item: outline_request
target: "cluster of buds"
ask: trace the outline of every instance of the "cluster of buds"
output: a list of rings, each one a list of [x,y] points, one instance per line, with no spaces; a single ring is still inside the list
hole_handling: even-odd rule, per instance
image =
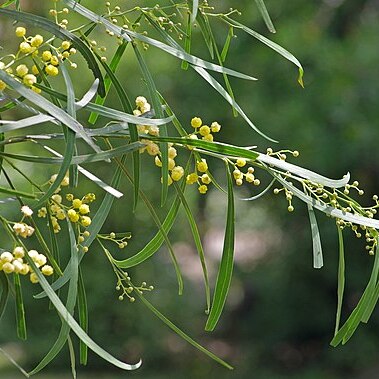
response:
[[[33,283],[38,283],[38,278],[37,276],[29,264],[24,261],[25,251],[23,247],[18,246],[13,249],[13,252],[4,251],[0,256],[0,271],[2,271],[6,274],[10,274],[14,273],[16,274],[25,275],[29,274],[30,281]],[[35,250],[29,250],[27,254],[32,259],[35,264],[41,271],[43,275],[48,276],[52,275],[54,271],[52,267],[46,264],[47,263],[47,259],[45,255],[39,253]]]
[[[201,139],[212,142],[214,138],[213,134],[211,133],[218,133],[221,129],[221,125],[217,122],[216,121],[212,122],[210,126],[203,124],[202,119],[199,117],[194,117],[191,121],[191,125],[195,130],[196,131],[188,136],[191,138],[197,139],[199,135],[200,137],[201,135]]]
[[[148,102],[146,98],[142,96],[138,96],[135,101],[136,107],[136,108],[133,112],[134,116],[139,116],[151,110],[151,106]],[[159,127],[154,125],[137,125],[137,129],[139,134],[147,134],[155,136],[159,136]]]
[[[121,293],[118,297],[118,298],[121,302],[126,297],[128,298],[130,302],[134,302],[135,301],[135,297],[133,296],[133,292],[138,291],[139,294],[142,294],[147,291],[151,291],[155,288],[151,285],[148,286],[146,282],[142,282],[140,286],[133,286],[131,282],[131,279],[127,272],[123,272],[121,273],[117,273],[117,282],[116,289],[117,291],[121,291]]]
[[[270,156],[276,157],[276,158],[281,160],[286,161],[287,157],[287,154],[291,154],[294,158],[299,157],[300,154],[298,150],[293,150],[295,151],[289,150],[287,149],[274,152],[272,148],[270,147],[266,149],[266,154]]]
[[[25,238],[32,236],[35,230],[33,227],[24,222],[25,218],[31,217],[33,213],[32,209],[31,209],[27,206],[25,205],[21,207],[21,212],[23,216],[20,222],[14,223],[13,226],[13,230],[16,235]]]
[[[116,233],[112,232],[108,234],[98,234],[97,237],[104,240],[109,241],[114,243],[121,249],[125,248],[128,244],[127,240],[131,238],[131,234],[127,232],[128,233]]]
[[[243,180],[256,186],[260,185],[260,180],[255,177],[254,172],[255,170],[252,166],[248,167],[246,172],[245,173],[240,170],[241,168],[245,167],[247,163],[245,158],[238,158],[233,164],[234,168],[233,172],[233,176],[235,180],[236,185],[240,186],[243,184]]]
[[[275,196],[276,195],[283,191],[285,194],[286,199],[288,203],[287,211],[292,212],[294,211],[294,208],[292,204],[293,194],[291,191],[286,188],[275,188],[273,192],[274,192]]]
[[[69,9],[68,8],[64,8],[60,10],[58,9],[57,4],[59,0],[52,0],[54,5],[54,8],[51,8],[49,11],[50,16],[54,17],[55,23],[61,27],[61,28],[66,29],[69,22],[65,17],[69,13]],[[63,16],[63,20],[59,20],[59,16]]]
[[[196,162],[196,167],[195,171],[187,175],[186,179],[186,183],[190,185],[197,183],[198,185],[198,190],[200,194],[205,194],[208,190],[208,184],[212,183],[211,182],[211,178],[208,174],[208,165],[206,159],[201,159]]]

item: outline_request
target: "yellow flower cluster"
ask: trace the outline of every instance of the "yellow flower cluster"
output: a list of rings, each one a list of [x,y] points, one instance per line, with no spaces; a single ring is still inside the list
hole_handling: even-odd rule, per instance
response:
[[[243,158],[239,158],[235,161],[234,165],[233,176],[237,185],[240,186],[243,184],[243,180],[256,186],[260,185],[260,180],[256,178],[255,179],[254,171],[255,171],[253,167],[248,167],[246,173],[243,172],[239,169],[247,165],[247,161]]]
[[[69,185],[69,178],[66,176],[60,184],[55,194],[50,199],[48,205],[50,215],[50,219],[55,233],[59,233],[61,229],[59,222],[60,221],[67,219],[74,223],[78,223],[85,228],[91,224],[91,219],[88,215],[90,212],[90,208],[88,204],[93,202],[96,198],[95,194],[91,193],[86,194],[82,199],[75,198],[73,194],[67,194],[65,199],[72,204],[68,205],[63,204],[63,198],[59,193],[62,185],[64,187]],[[44,218],[48,213],[46,207],[43,207],[38,210],[38,217]],[[55,181],[58,175],[54,174],[49,181],[51,183]]]
[[[16,55],[7,55],[13,58],[11,62],[6,65],[0,58],[0,69],[4,70],[13,77],[27,86],[37,93],[42,91],[35,86],[38,77],[43,70],[47,76],[57,76],[59,73],[59,64],[60,60],[68,60],[73,68],[77,67],[76,63],[71,62],[70,56],[76,53],[76,49],[71,47],[70,41],[63,41],[58,49],[50,44],[48,49],[41,51],[38,49],[44,44],[44,37],[39,34],[32,36],[26,36],[27,31],[26,28],[20,26],[15,29],[16,36],[23,39],[18,48]],[[25,63],[15,65],[19,60],[30,56],[34,59],[29,65]],[[0,92],[6,88],[6,84],[0,80]]]
[[[195,130],[195,132],[190,135],[190,138],[195,138],[199,135],[200,135],[202,139],[208,141],[212,142],[214,138],[213,134],[211,133],[218,133],[221,129],[221,125],[217,122],[215,121],[211,123],[211,126],[205,125],[203,125],[202,119],[199,117],[194,117],[191,121],[191,125]]]
[[[13,230],[16,235],[25,238],[32,236],[35,230],[33,227],[25,223],[24,220],[27,217],[31,217],[33,213],[33,211],[27,206],[25,205],[21,207],[21,212],[23,215],[22,219],[20,221],[13,224]]]
[[[178,182],[184,175],[184,169],[181,165],[176,165],[175,159],[177,156],[177,150],[173,146],[173,144],[168,144],[168,169],[169,171],[168,184],[171,185],[173,181]],[[149,141],[146,148],[148,152],[155,151],[156,147],[158,149],[155,155],[155,163],[157,167],[162,167],[162,160],[158,145],[155,144]],[[150,146],[150,144],[154,144],[154,147]],[[153,155],[155,154],[150,154]]]
[[[201,194],[205,194],[208,190],[208,186],[206,186],[212,182],[211,177],[207,174],[208,169],[208,165],[206,159],[202,159],[196,162],[196,167],[195,171],[186,176],[186,183],[190,185],[193,184],[198,183],[198,190]]]
[[[25,251],[23,247],[18,246],[13,249],[13,252],[4,251],[0,256],[0,271],[2,271],[6,274],[12,274],[12,273],[24,275],[30,274],[29,278],[32,283],[38,283],[38,279],[37,275],[33,271],[29,264],[24,261]],[[45,255],[39,253],[35,250],[29,250],[27,254],[32,259],[35,264],[41,271],[43,275],[48,276],[52,275],[54,271],[52,267],[46,264],[47,263],[47,259]]]
[[[134,116],[139,116],[151,110],[151,106],[148,102],[146,98],[142,96],[138,96],[135,101],[136,107],[136,108],[133,112]],[[138,133],[143,134],[147,134],[155,136],[159,136],[159,127],[154,125],[137,125],[137,127]],[[156,154],[151,154],[154,155]]]

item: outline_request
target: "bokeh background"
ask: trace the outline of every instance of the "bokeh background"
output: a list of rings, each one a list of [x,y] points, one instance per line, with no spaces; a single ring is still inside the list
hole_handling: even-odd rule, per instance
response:
[[[148,297],[160,310],[197,340],[232,364],[236,370],[228,371],[202,355],[175,335],[142,305],[118,302],[113,272],[101,252],[93,248],[82,264],[88,292],[91,337],[119,357],[131,362],[143,357],[144,364],[138,372],[124,373],[114,368],[90,353],[88,367],[78,367],[79,378],[185,378],[326,379],[345,378],[376,379],[379,366],[379,319],[376,311],[368,325],[362,325],[347,345],[336,348],[328,346],[333,335],[336,303],[338,245],[334,221],[317,213],[322,238],[325,266],[320,270],[312,269],[312,245],[306,206],[295,200],[295,212],[289,215],[284,197],[269,194],[254,202],[237,201],[237,232],[235,272],[228,301],[215,333],[205,333],[204,294],[200,267],[185,216],[181,213],[170,235],[186,278],[184,296],[178,297],[174,273],[165,246],[152,258],[130,272],[135,281],[146,281],[157,288]],[[259,78],[255,83],[231,78],[237,101],[261,130],[280,141],[277,147],[300,150],[296,163],[337,179],[349,171],[365,190],[363,202],[370,204],[372,195],[378,192],[379,48],[379,2],[375,0],[266,1],[278,33],[269,37],[295,54],[303,64],[305,71],[305,90],[298,85],[296,67],[247,35],[237,31],[226,65]],[[218,121],[223,127],[219,139],[242,145],[257,145],[262,152],[270,145],[250,129],[241,118],[234,118],[228,105],[192,71],[182,71],[177,60],[150,47],[145,55],[159,88],[184,124],[197,114],[207,122]],[[26,285],[25,294],[29,339],[25,342],[18,341],[15,332],[14,309],[10,302],[0,328],[0,347],[10,353],[27,369],[34,367],[51,346],[59,331],[59,320],[46,301],[32,300],[36,288]],[[225,196],[215,191],[201,198],[192,187],[187,193],[198,221],[214,281],[221,252],[226,208]],[[118,203],[106,227],[110,231],[132,231],[133,237],[127,249],[114,254],[130,255],[142,247],[155,232],[154,224],[142,204],[133,215],[131,187],[124,182],[125,199]],[[347,230],[345,234],[347,282],[343,312],[345,317],[354,307],[368,279],[373,260],[365,251],[364,242],[356,239]],[[128,52],[118,72],[130,96],[148,95],[133,54]],[[240,1],[237,7],[244,13],[239,19],[255,30],[269,35],[253,1]],[[35,378],[70,378],[68,350],[64,349],[49,368]],[[143,187],[155,204],[159,205],[159,194],[156,190],[159,174],[150,159],[145,159]],[[23,377],[0,356],[0,378],[19,378]],[[1,46],[13,39],[9,22],[0,18]],[[25,10],[45,12],[50,2],[22,1]],[[91,81],[79,71],[74,76],[79,93],[84,92]],[[215,24],[216,38],[221,46],[228,31],[222,24]],[[94,169],[101,178],[109,178],[109,167],[99,165]],[[200,42],[194,52],[209,60],[204,45]],[[99,6],[99,2],[86,0],[81,3],[90,7]],[[242,198],[252,193],[242,188],[236,195]],[[46,172],[35,172],[42,182],[47,179]],[[222,0],[220,7],[227,9],[234,4]],[[262,175],[262,184],[269,180]],[[200,31],[195,36],[201,41]]]

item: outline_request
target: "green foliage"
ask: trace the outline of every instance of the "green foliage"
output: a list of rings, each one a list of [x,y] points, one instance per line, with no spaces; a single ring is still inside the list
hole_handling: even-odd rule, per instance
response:
[[[255,125],[236,99],[231,79],[256,80],[251,75],[223,66],[231,54],[234,34],[241,31],[253,37],[295,65],[299,71],[298,83],[303,87],[303,68],[298,59],[282,47],[237,20],[238,10],[221,11],[205,2],[191,1],[180,3],[173,2],[152,7],[137,6],[121,9],[122,4],[111,7],[108,2],[99,13],[73,0],[52,1],[50,18],[20,11],[19,1],[8,1],[1,6],[0,15],[18,22],[16,33],[21,42],[16,53],[11,52],[0,59],[0,90],[7,102],[1,109],[0,134],[0,162],[4,184],[0,185],[0,193],[9,196],[4,202],[21,206],[22,216],[0,214],[0,220],[6,237],[2,243],[0,315],[9,299],[15,302],[18,337],[27,339],[24,296],[21,290],[22,276],[29,275],[30,281],[43,289],[34,299],[48,298],[61,321],[61,329],[55,342],[37,366],[28,375],[33,375],[52,362],[66,344],[69,349],[72,373],[75,378],[75,340],[71,338],[72,332],[79,338],[80,364],[87,365],[87,348],[122,370],[136,370],[142,363],[125,363],[103,349],[88,334],[91,313],[88,308],[85,281],[81,273],[85,256],[90,254],[95,241],[117,279],[116,291],[120,291],[119,300],[138,301],[187,342],[223,366],[232,369],[231,365],[204,347],[179,328],[145,298],[154,286],[138,285],[125,269],[141,265],[158,253],[163,243],[167,245],[181,295],[184,290],[182,270],[169,233],[178,219],[179,210],[183,205],[200,261],[204,284],[207,319],[204,330],[212,332],[220,318],[228,297],[233,273],[235,237],[235,186],[249,185],[253,195],[244,200],[256,200],[265,194],[275,182],[280,186],[273,193],[285,195],[289,212],[294,212],[293,199],[297,198],[307,205],[312,234],[314,268],[322,268],[323,262],[320,233],[314,208],[335,219],[340,243],[336,327],[332,345],[344,344],[350,339],[360,323],[368,321],[379,298],[378,221],[374,219],[379,203],[375,196],[373,206],[363,207],[350,192],[364,195],[357,182],[349,183],[349,174],[338,180],[331,179],[287,161],[290,156],[296,158],[300,153],[288,149],[276,151],[269,147],[263,154],[255,147],[238,147],[226,138],[226,142],[213,141],[221,127],[216,121],[209,126],[199,118],[199,109],[188,126],[183,122],[185,109],[174,109],[161,89],[149,58],[150,50],[157,47],[159,54],[173,56],[183,69],[182,76],[190,66],[203,80],[204,88],[212,87],[219,99],[247,124],[253,132],[271,142],[276,142]],[[201,240],[201,228],[192,212],[186,187],[196,183],[200,196],[205,195],[212,183],[227,199],[224,244],[216,282],[210,283],[207,266],[207,255]],[[369,253],[376,256],[371,275],[362,297],[344,325],[340,327],[345,279],[343,229],[351,229],[357,237],[365,236]],[[109,232],[107,225],[120,210],[119,199],[131,198],[136,217],[141,210],[139,199],[158,229],[147,243],[135,253],[119,258],[114,248],[125,249],[131,236],[127,231]],[[143,85],[142,91],[127,85],[121,71],[126,56],[135,58]],[[90,70],[96,79],[82,99],[78,101],[78,88],[69,67],[85,75]],[[99,47],[97,39],[106,33],[113,38],[115,51],[108,66],[105,47]],[[270,32],[276,31],[263,1],[255,2]],[[161,173],[161,181],[148,173],[146,155],[152,156]],[[227,180],[217,178],[217,160],[226,164]],[[197,57],[197,50],[201,50],[201,36],[212,61]],[[263,191],[255,192],[265,173],[273,178]],[[126,178],[132,185],[132,196],[121,190],[121,178]],[[224,27],[226,38],[221,46],[216,39],[215,28]],[[69,242],[69,249],[59,248],[58,233]],[[44,165],[59,165],[49,180]],[[45,36],[25,34],[29,27],[34,27]],[[79,196],[86,185],[98,192]],[[161,207],[155,207],[154,192],[160,192]],[[120,104],[114,104],[109,95],[114,88]],[[88,170],[94,162],[96,175],[105,174],[104,181]],[[80,20],[80,26],[71,29],[71,18]],[[25,162],[32,163],[32,174],[22,166]],[[135,107],[130,100],[132,94],[138,91]],[[85,62],[84,66],[75,56],[76,49]],[[151,191],[142,189],[145,181],[150,182]],[[93,217],[91,212],[97,201],[99,205]],[[181,159],[188,162],[185,168],[178,164]],[[91,183],[85,185],[80,174]],[[59,19],[67,13],[70,20]],[[17,177],[19,173],[24,178],[21,183]],[[11,113],[14,108],[21,113]],[[33,134],[25,133],[33,128]],[[31,146],[32,152],[25,154]]]

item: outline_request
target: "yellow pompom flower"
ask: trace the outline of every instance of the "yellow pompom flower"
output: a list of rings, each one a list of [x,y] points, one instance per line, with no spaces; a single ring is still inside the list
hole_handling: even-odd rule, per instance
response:
[[[202,123],[202,122],[201,118],[197,117],[193,117],[195,118],[192,118],[191,122],[191,126],[195,128],[197,128],[201,127]]]
[[[23,27],[17,27],[15,31],[15,33],[17,37],[21,37],[25,36],[26,32],[26,29]]]
[[[82,200],[81,200],[77,198],[73,200],[72,203],[73,208],[79,209],[82,204]]]
[[[69,41],[63,41],[61,45],[62,49],[64,50],[68,50],[70,48],[71,44]]]
[[[31,46],[35,47],[39,47],[43,42],[44,40],[42,36],[38,34],[34,36],[31,40]]]
[[[23,79],[24,84],[28,85],[26,86],[31,86],[37,82],[37,79],[35,75],[32,74],[28,74],[24,76]]]
[[[74,223],[78,222],[79,218],[79,214],[73,209],[71,209],[67,211],[67,215],[70,221]]]
[[[46,276],[50,276],[52,275],[54,271],[52,267],[49,265],[44,265],[41,270],[42,274]]]
[[[197,162],[197,170],[203,173],[207,171],[208,170],[208,166],[206,161],[207,160],[203,159],[199,162]]]
[[[211,131],[214,133],[216,133],[220,131],[221,127],[221,125],[217,122],[212,122],[211,127]]]
[[[210,126],[204,125],[200,127],[199,131],[200,135],[205,136],[210,134],[211,130],[209,127]]]
[[[86,214],[88,214],[90,211],[90,209],[88,205],[87,204],[83,204],[81,205],[80,205],[79,209],[79,213],[83,215]]]
[[[198,178],[198,177],[197,173],[192,173],[188,175],[187,174],[186,183],[189,184],[193,184],[197,182]]]
[[[239,167],[244,167],[246,164],[246,159],[242,158],[238,158],[236,162],[236,165]]]
[[[29,43],[24,41],[25,42],[20,43],[19,48],[20,51],[25,54],[29,53],[33,51],[33,49]]]
[[[27,74],[29,70],[27,66],[25,64],[21,64],[16,67],[16,73],[19,77],[23,77]]]
[[[60,73],[59,72],[58,68],[53,65],[50,64],[46,66],[45,69],[46,74],[52,76],[56,76]]]
[[[52,53],[48,50],[45,51],[44,50],[41,56],[44,61],[50,61],[50,60],[52,57]]]
[[[87,227],[91,224],[91,218],[87,216],[82,216],[81,218],[81,222],[82,226]]]
[[[177,166],[173,168],[171,173],[171,177],[173,181],[178,181],[182,178],[184,174],[184,170],[183,167],[179,166]]]
[[[207,192],[208,188],[206,185],[202,185],[198,187],[198,191],[202,194],[205,194]]]

